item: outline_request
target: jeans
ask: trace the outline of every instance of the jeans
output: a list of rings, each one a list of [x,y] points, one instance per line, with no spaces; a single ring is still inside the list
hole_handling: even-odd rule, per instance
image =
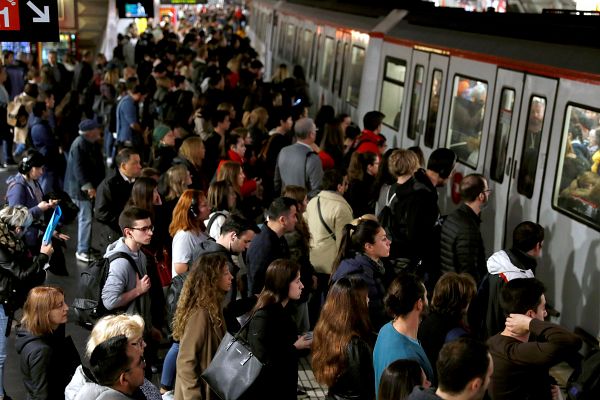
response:
[[[1,140],[3,148],[3,159],[5,163],[12,162],[14,162],[12,151],[13,147],[13,137],[12,133],[9,133]]]
[[[89,200],[83,200],[73,199],[73,202],[79,207],[78,218],[78,234],[77,253],[88,253],[90,248],[91,235],[92,225],[92,202]]]
[[[179,350],[179,342],[174,342],[166,355],[164,359],[161,377],[160,384],[161,387],[167,389],[172,390],[174,387],[176,375],[176,362]]]
[[[0,305],[0,396],[4,396],[3,375],[4,366],[7,355],[6,344],[7,346],[7,340],[6,333],[7,331],[9,318],[5,313],[3,305]]]

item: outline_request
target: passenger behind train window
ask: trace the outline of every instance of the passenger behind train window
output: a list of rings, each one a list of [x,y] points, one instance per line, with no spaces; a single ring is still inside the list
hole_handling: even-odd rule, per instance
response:
[[[567,107],[559,167],[553,201],[553,205],[574,216],[598,227],[600,218],[600,167],[600,152],[597,147],[600,142],[600,111],[582,108],[571,105]]]
[[[546,99],[536,96],[532,96],[530,100],[525,138],[523,142],[517,187],[519,193],[531,198],[533,194],[538,162],[546,103]]]
[[[488,86],[487,82],[480,81],[456,75],[454,79],[453,92],[453,98],[451,108],[451,116],[449,128],[449,133],[447,141],[447,147],[451,148],[457,155],[459,160],[471,167],[476,168],[479,158],[479,150],[480,148]]]

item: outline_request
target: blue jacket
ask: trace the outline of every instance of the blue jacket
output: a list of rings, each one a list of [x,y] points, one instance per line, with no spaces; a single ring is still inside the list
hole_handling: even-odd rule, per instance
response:
[[[362,253],[358,253],[352,258],[343,259],[331,279],[332,283],[342,278],[354,275],[363,279],[368,286],[369,306],[369,313],[373,329],[377,331],[386,323],[390,320],[385,311],[383,300],[386,292],[384,284],[384,278],[385,270],[383,266],[378,264],[369,257]]]
[[[8,205],[13,206],[21,205],[27,207],[34,220],[44,221],[44,213],[38,206],[39,202],[36,198],[33,189],[27,182],[22,174],[18,173],[7,178],[7,192],[6,196]],[[28,228],[23,238],[25,243],[29,246],[35,246],[39,245],[38,241],[39,231],[38,227],[34,224]],[[39,181],[34,181],[33,184],[38,187],[43,194]]]
[[[34,148],[42,154],[45,158],[45,166],[49,169],[55,170],[59,167],[65,165],[60,158],[63,157],[59,152],[59,144],[48,121],[38,117],[32,116],[29,120],[31,138]]]

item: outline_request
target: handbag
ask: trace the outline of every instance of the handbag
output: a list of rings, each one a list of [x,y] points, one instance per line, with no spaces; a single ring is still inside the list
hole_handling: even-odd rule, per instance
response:
[[[238,400],[252,385],[259,375],[264,365],[253,353],[246,341],[241,337],[241,333],[249,324],[252,319],[251,317],[241,328],[239,332],[234,336],[227,332],[221,342],[211,362],[201,376],[206,382],[214,393],[222,400]]]

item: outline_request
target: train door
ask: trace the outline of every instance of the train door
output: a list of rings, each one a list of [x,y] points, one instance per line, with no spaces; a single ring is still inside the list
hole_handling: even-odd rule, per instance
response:
[[[489,253],[503,248],[505,239],[505,224],[512,177],[513,159],[515,152],[515,147],[524,79],[524,73],[502,69],[498,69],[490,123],[489,136],[492,141],[487,147],[484,170],[484,174],[488,179],[489,188],[493,191],[489,199],[488,207],[482,211],[482,218],[484,222],[481,226],[481,230],[485,246]]]
[[[379,75],[381,78],[378,83],[376,109],[385,115],[382,126],[382,132],[388,140],[388,147],[399,147],[401,141],[398,133],[403,113],[405,96],[406,79],[408,76],[407,69],[411,62],[412,52],[412,48],[392,44],[385,41],[382,50],[382,55],[379,61],[380,68]],[[365,109],[363,114],[372,110],[370,109]],[[371,77],[364,77],[365,81]],[[362,119],[359,123],[362,128]],[[363,115],[358,115],[361,120]]]
[[[420,123],[422,120],[421,115],[424,98],[424,89],[429,63],[429,53],[418,51],[413,51],[412,60],[409,69],[409,76],[407,88],[405,92],[405,102],[407,112],[404,113],[404,119],[400,129],[401,139],[401,146],[405,148],[419,145],[421,129]]]
[[[350,63],[347,62],[349,50],[351,42],[351,35],[347,32],[338,31],[337,35],[338,39],[335,46],[335,60],[333,68],[333,79],[331,87],[332,95],[332,102],[330,103],[338,113],[347,112],[346,103],[343,96],[343,85],[346,70]]]
[[[562,311],[560,323],[571,329],[579,325],[596,337],[600,332],[600,293],[598,289],[600,280],[600,268],[598,262],[600,258],[600,210],[598,196],[600,185],[597,174],[592,171],[600,137],[597,127],[600,120],[600,85],[561,79],[558,87],[546,164],[543,176],[536,180],[543,181],[542,196],[539,213],[539,222],[545,230],[541,264],[535,273],[547,286],[547,296],[556,308]]]
[[[440,195],[440,207],[443,213],[449,213],[461,202],[458,189],[460,180],[468,174],[483,171],[484,155],[488,138],[488,131],[497,69],[496,65],[460,58],[452,58],[450,61],[446,86],[440,141],[440,145],[451,149],[456,153],[458,161],[456,165],[455,172],[445,190],[445,195]]]
[[[420,115],[419,125],[419,135],[420,139],[418,144],[424,152],[425,160],[427,160],[432,151],[439,147],[440,128],[442,116],[441,101],[444,97],[446,87],[445,82],[447,77],[449,57],[431,53],[429,56],[429,68],[427,76],[426,84],[423,89],[424,93],[422,108]]]
[[[523,220],[538,221],[541,193],[543,188],[544,172],[547,157],[548,145],[557,86],[557,80],[531,75],[526,75],[521,102],[517,139],[513,159],[513,163],[508,196],[508,205],[505,229],[507,239],[512,237],[511,232]],[[510,245],[511,240],[505,240],[505,245]]]

